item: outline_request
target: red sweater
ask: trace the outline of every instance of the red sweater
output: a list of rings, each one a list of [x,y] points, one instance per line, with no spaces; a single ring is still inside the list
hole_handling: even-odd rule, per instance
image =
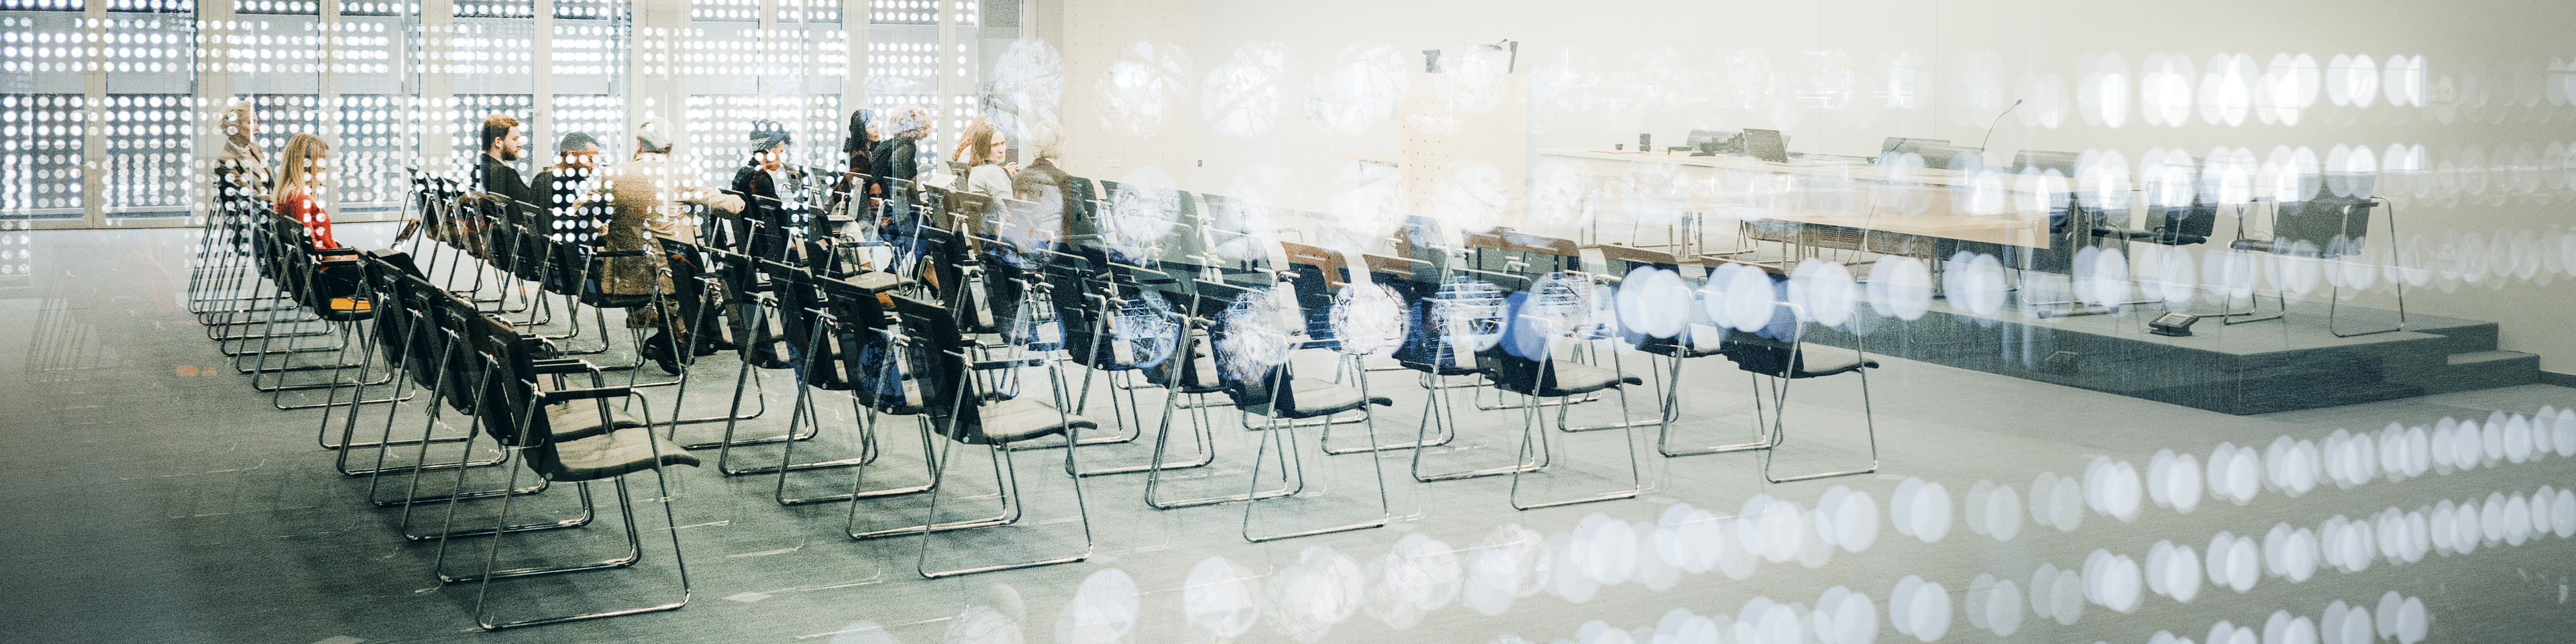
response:
[[[298,221],[303,224],[315,249],[330,249],[339,247],[332,235],[330,219],[327,213],[314,201],[308,196],[295,196],[277,204],[279,215]]]

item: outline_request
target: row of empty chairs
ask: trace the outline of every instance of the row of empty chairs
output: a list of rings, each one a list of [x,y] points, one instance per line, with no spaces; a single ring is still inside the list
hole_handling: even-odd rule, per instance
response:
[[[326,380],[322,436],[340,472],[369,479],[368,501],[389,511],[405,539],[439,544],[441,582],[477,584],[477,621],[489,629],[673,609],[688,601],[679,534],[670,533],[679,599],[637,607],[518,618],[496,580],[634,567],[646,547],[624,475],[656,472],[665,524],[676,527],[665,469],[713,460],[723,476],[770,476],[780,505],[848,503],[847,535],[856,540],[915,539],[915,571],[934,578],[1084,560],[1093,548],[1084,479],[1141,474],[1144,504],[1162,510],[1239,505],[1238,533],[1255,542],[1385,526],[1393,517],[1386,457],[1400,453],[1417,483],[1509,476],[1508,503],[1526,509],[1636,497],[1646,487],[1636,429],[1654,427],[1662,456],[1780,448],[1789,381],[1859,372],[1866,419],[1868,353],[1824,347],[1794,312],[1752,327],[1658,334],[1596,315],[1598,291],[1633,275],[1699,273],[1701,260],[1496,231],[1466,234],[1417,219],[1372,253],[1277,241],[1278,232],[1217,223],[1202,213],[1240,206],[1225,197],[1074,179],[1070,212],[1049,212],[1054,200],[997,199],[887,178],[861,178],[893,198],[870,200],[857,212],[901,222],[887,238],[851,239],[824,216],[778,222],[710,209],[697,210],[700,244],[661,240],[654,251],[603,251],[591,235],[605,215],[570,205],[519,204],[424,173],[414,181],[415,225],[396,251],[316,253],[256,202],[213,225],[190,300],[209,321],[240,328],[216,340],[262,366],[271,352],[242,349],[252,340],[303,338],[330,348]],[[1699,446],[1683,435],[1684,362],[1722,356],[1755,379],[1753,441]],[[505,564],[504,536],[597,527],[590,482],[612,482],[626,553],[581,564]],[[641,295],[600,292],[601,261],[661,252],[674,288]],[[609,309],[654,310],[677,377],[647,379],[644,329],[614,343]],[[1422,396],[1413,436],[1382,431],[1379,415],[1405,397]],[[976,534],[1014,525],[1064,544],[1059,549],[1008,547]],[[1062,493],[1023,488],[1022,454],[1042,454]],[[763,378],[793,381],[784,422],[772,422]],[[530,510],[566,482],[579,508],[567,517]],[[991,487],[956,477],[965,455],[992,466]],[[724,413],[689,419],[691,394],[713,391]],[[1778,481],[1876,471],[1874,423],[1867,467],[1803,475],[1763,474]],[[1315,477],[1339,471],[1358,494],[1322,494]],[[1162,236],[1135,235],[1134,215],[1169,223]],[[1610,417],[1576,422],[1576,412],[1616,398]],[[1031,510],[1073,513],[1075,521],[1024,521]],[[1572,459],[1571,443],[1590,442],[1606,459]],[[1210,465],[1239,460],[1249,475],[1221,478]],[[1514,457],[1458,444],[1510,441]],[[1411,385],[1372,382],[1372,374],[1407,372]],[[1365,459],[1368,472],[1324,466]],[[1519,433],[1478,431],[1517,420]],[[1215,420],[1220,407],[1234,407],[1235,424]]]

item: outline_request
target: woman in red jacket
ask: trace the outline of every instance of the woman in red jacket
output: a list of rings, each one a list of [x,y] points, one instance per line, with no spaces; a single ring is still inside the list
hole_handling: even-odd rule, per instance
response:
[[[314,249],[340,248],[333,237],[329,217],[315,198],[323,186],[323,180],[328,174],[329,144],[317,136],[300,132],[290,139],[284,149],[281,166],[272,200],[279,215],[303,224]]]

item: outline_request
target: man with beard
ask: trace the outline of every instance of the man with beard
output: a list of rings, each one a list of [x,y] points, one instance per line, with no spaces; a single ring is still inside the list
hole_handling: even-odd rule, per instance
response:
[[[525,140],[524,127],[516,118],[495,113],[484,119],[481,129],[481,141],[484,151],[475,173],[474,184],[484,192],[508,198],[522,204],[539,205],[543,203],[513,166],[522,155]]]

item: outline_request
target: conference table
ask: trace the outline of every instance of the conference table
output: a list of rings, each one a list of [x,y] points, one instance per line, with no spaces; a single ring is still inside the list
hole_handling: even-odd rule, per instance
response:
[[[1877,164],[1855,157],[1806,156],[1779,163],[1740,155],[1690,156],[1684,153],[1543,149],[1531,180],[1543,197],[1551,182],[1577,182],[1593,189],[1581,190],[1646,225],[1697,226],[1709,219],[1742,221],[1749,237],[1801,246],[1841,247],[1874,252],[1928,255],[1935,239],[2025,247],[2048,247],[2050,204],[2069,198],[2070,183],[2053,177],[2043,180],[1995,170],[1972,172]]]

